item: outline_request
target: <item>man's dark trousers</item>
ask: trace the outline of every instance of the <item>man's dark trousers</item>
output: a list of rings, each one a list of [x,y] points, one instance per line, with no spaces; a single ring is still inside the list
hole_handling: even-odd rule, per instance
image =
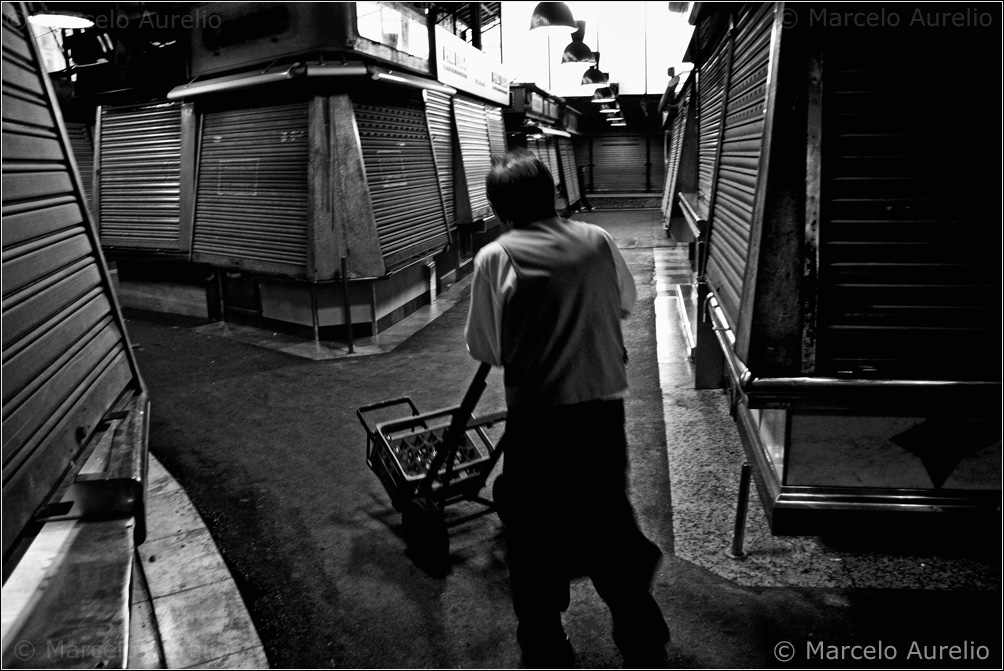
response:
[[[628,463],[622,399],[528,409],[510,409],[502,442],[504,460],[506,537],[512,597],[519,624],[517,637],[524,648],[564,638],[560,614],[569,606],[569,579],[587,574],[612,613],[616,645],[627,655],[633,650],[661,646],[668,638],[667,626],[649,590],[662,553],[659,548],[645,537],[638,526],[627,492]]]

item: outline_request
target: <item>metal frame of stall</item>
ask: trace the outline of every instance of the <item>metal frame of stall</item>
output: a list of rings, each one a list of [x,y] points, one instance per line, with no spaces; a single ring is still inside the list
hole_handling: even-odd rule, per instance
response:
[[[677,185],[667,186],[697,245],[698,315],[693,353],[696,388],[724,388],[746,452],[731,556],[741,557],[747,491],[752,476],[774,535],[822,534],[846,525],[1000,524],[1000,380],[968,373],[956,379],[927,377],[922,367],[907,376],[875,374],[865,358],[857,368],[821,358],[821,351],[834,352],[835,330],[822,331],[820,294],[838,247],[824,245],[840,224],[833,222],[832,159],[822,153],[822,141],[838,118],[823,116],[827,67],[836,82],[840,70],[838,53],[823,63],[824,41],[781,26],[791,13],[810,9],[771,3],[753,3],[732,8],[696,7],[690,19],[697,26],[689,54],[698,66],[690,103],[679,110],[685,134],[679,147]],[[854,473],[832,461],[850,449],[879,461]],[[977,318],[964,334],[975,343],[986,334]],[[963,356],[951,341],[943,342],[941,356]],[[888,318],[863,328],[885,329]],[[923,303],[912,312],[923,319]],[[791,130],[805,127],[804,137]],[[820,198],[820,186],[831,190]]]

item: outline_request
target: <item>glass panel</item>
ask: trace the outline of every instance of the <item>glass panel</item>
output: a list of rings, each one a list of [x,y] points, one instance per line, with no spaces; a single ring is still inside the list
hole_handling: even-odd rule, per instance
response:
[[[356,29],[360,36],[405,53],[427,60],[430,54],[427,28],[422,18],[417,15],[413,15],[392,4],[376,2],[356,2],[357,22]]]

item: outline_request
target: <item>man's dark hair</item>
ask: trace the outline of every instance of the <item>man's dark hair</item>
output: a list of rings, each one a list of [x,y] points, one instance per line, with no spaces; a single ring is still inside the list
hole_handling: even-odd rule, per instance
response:
[[[508,152],[504,155],[493,157],[491,170],[486,179],[487,197],[500,218],[510,222],[517,227],[556,216],[554,182],[550,171],[540,159],[528,151],[519,149]]]

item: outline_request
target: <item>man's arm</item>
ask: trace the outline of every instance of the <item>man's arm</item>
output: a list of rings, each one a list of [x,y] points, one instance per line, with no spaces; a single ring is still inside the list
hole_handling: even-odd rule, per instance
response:
[[[500,262],[505,255],[500,248],[496,250],[486,246],[475,257],[471,288],[471,300],[465,334],[468,350],[474,359],[496,366],[501,366],[501,329],[503,302],[500,273]]]
[[[637,297],[636,289],[633,276],[624,258],[612,237],[603,229],[615,265],[620,295],[621,319],[626,320],[630,315]]]

